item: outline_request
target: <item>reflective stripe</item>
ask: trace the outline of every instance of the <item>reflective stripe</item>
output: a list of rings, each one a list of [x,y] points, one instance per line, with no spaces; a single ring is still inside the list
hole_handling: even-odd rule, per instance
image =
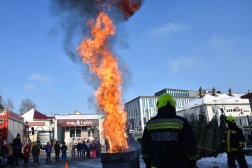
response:
[[[151,166],[151,168],[156,168],[158,167]]]
[[[224,140],[222,140],[222,143],[226,143],[226,141]]]
[[[239,144],[245,144],[243,141],[239,141]]]
[[[230,134],[231,130],[228,130],[227,141],[227,152],[230,152]]]
[[[178,123],[182,125],[184,124],[184,121],[177,118],[162,118],[158,119],[150,120],[146,125],[147,128],[150,124],[159,123],[171,122]]]
[[[227,131],[224,132],[227,133]]]
[[[149,124],[146,128],[149,132],[149,130],[162,129],[168,129],[166,128],[170,129],[168,128],[173,129],[180,129],[180,131],[183,127],[184,126],[178,123],[172,122],[164,122],[166,123],[161,123]]]
[[[231,148],[231,151],[238,151],[238,148]]]
[[[234,130],[232,130],[231,133],[236,134],[236,131]]]
[[[144,158],[148,158],[149,156],[149,154],[142,154],[143,159]]]
[[[197,156],[195,156],[193,157],[188,154],[187,155],[188,159],[193,160],[191,161],[195,161],[197,158]]]

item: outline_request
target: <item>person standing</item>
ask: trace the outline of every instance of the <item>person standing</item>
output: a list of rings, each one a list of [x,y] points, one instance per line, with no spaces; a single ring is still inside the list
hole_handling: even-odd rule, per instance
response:
[[[77,148],[78,157],[80,160],[81,156],[81,141],[79,141],[76,148]]]
[[[75,148],[76,148],[74,144],[73,143],[71,151],[72,157],[72,159],[75,159]]]
[[[59,142],[58,140],[54,146],[55,154],[56,163],[58,161],[59,163],[60,160],[59,159],[60,147]]]
[[[193,168],[196,166],[197,152],[197,142],[192,129],[187,120],[184,118],[176,115],[176,104],[172,96],[164,92],[158,99],[157,104],[158,114],[147,122],[144,131],[141,144],[142,146],[142,157],[145,163],[147,168],[153,167],[158,168],[169,168],[167,167],[176,168]]]
[[[85,147],[86,145],[84,139],[82,144],[81,144],[82,158],[82,159],[85,158]]]
[[[52,148],[49,142],[47,142],[47,146],[45,147],[46,155],[46,163],[48,163],[48,160],[50,164],[51,162],[51,152]]]
[[[86,147],[87,154],[87,158],[90,159],[90,143],[87,142]]]
[[[14,139],[12,143],[13,151],[13,155],[12,159],[13,157],[12,166],[12,167],[16,166],[14,164],[16,161],[16,165],[19,166],[18,162],[18,158],[21,154],[22,146],[20,138],[20,134],[18,133],[16,138]]]
[[[1,168],[3,168],[4,165],[4,168],[6,168],[7,162],[7,157],[9,154],[9,152],[8,147],[6,142],[4,142],[3,145],[2,150],[1,148],[2,155]]]
[[[97,141],[97,150],[96,155],[97,153],[97,158],[101,157],[101,145],[99,141]]]
[[[35,141],[33,147],[32,148],[33,162],[34,167],[36,164],[38,164],[38,157],[40,150],[38,146],[36,141]]]
[[[27,166],[28,164],[28,159],[30,156],[31,146],[30,148],[29,142],[26,142],[26,145],[23,150],[24,154],[23,156],[24,158],[24,166]]]
[[[252,130],[248,136],[248,138],[251,142],[252,141]]]
[[[38,138],[37,145],[39,149],[39,153],[37,159],[37,164],[40,164],[39,160],[40,152],[42,148],[42,146],[40,142],[40,138]]]
[[[243,148],[245,143],[245,138],[243,134],[243,132],[236,124],[235,118],[233,116],[229,116],[226,118],[226,122],[228,126],[228,127],[225,131],[224,139],[223,139],[218,151],[220,154],[219,150],[224,147],[228,148],[227,149],[228,167],[231,168],[236,168],[235,161],[236,160],[240,166],[240,168],[248,168],[247,163],[244,156],[243,152]]]
[[[65,142],[63,142],[63,145],[61,149],[62,151],[62,162],[64,158],[65,160],[66,162],[67,160],[67,154],[66,156],[67,152],[67,148],[68,149]]]

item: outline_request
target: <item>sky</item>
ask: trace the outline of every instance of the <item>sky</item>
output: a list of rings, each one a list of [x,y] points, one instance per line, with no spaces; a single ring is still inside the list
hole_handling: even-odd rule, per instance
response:
[[[128,45],[115,44],[113,50],[119,58],[121,64],[126,64],[128,69],[127,77],[122,89],[122,95],[125,103],[139,96],[152,96],[157,92],[165,88],[192,90],[198,91],[199,87],[206,89],[215,88],[225,93],[231,88],[234,93],[247,93],[252,87],[252,80],[251,76],[252,68],[251,64],[252,60],[252,1],[248,0],[240,1],[220,1],[216,0],[208,1],[188,1],[184,0],[180,1],[162,0],[157,1],[145,0],[143,6],[127,21],[118,25],[118,33]],[[18,112],[22,99],[30,98],[37,106],[37,110],[44,114],[65,114],[72,113],[76,110],[84,114],[91,114],[96,113],[94,106],[88,100],[96,89],[83,80],[83,73],[80,65],[73,62],[67,57],[62,45],[63,37],[63,31],[59,25],[58,18],[51,15],[49,8],[51,0],[29,0],[23,1],[9,0],[0,2],[0,85],[1,95],[4,100],[11,98],[14,104],[14,112]],[[80,36],[78,40],[84,39]]]

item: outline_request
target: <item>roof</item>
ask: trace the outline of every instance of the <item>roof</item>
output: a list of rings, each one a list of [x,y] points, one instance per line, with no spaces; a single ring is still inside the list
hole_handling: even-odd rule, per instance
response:
[[[248,94],[241,96],[241,99],[245,99],[250,98],[252,97],[252,93],[248,93]]]
[[[45,120],[49,119],[50,120],[54,118],[55,117],[49,117],[35,110],[34,114],[33,119],[38,120]]]
[[[181,111],[185,109],[186,108],[190,108],[199,106],[204,105],[215,105],[226,104],[224,105],[231,104],[249,104],[249,100],[247,99],[243,99],[239,98],[244,94],[232,94],[235,96],[230,96],[227,94],[226,93],[220,94],[217,93],[217,96],[214,96],[210,94],[205,94],[202,98],[198,97],[194,99],[194,100],[186,104],[187,105],[183,107],[177,110],[177,111]]]

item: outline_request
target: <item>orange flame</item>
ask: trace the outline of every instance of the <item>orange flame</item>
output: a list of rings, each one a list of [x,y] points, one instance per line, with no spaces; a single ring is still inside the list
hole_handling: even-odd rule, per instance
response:
[[[116,30],[115,25],[114,27],[113,22],[106,13],[100,12],[96,19],[96,24],[93,19],[88,20],[87,24],[91,29],[90,35],[91,33],[92,38],[88,38],[87,34],[82,42],[77,49],[82,60],[89,65],[89,69],[92,73],[96,74],[98,78],[103,79],[98,89],[95,93],[95,99],[98,103],[99,107],[99,110],[104,110],[107,114],[105,120],[104,118],[102,135],[109,140],[110,148],[110,152],[115,153],[124,149],[129,148],[126,140],[127,136],[125,133],[126,114],[124,111],[124,107],[122,101],[121,93],[122,73],[118,69],[118,62],[117,58],[113,57],[111,50],[108,46],[109,42],[109,35],[114,35]]]

